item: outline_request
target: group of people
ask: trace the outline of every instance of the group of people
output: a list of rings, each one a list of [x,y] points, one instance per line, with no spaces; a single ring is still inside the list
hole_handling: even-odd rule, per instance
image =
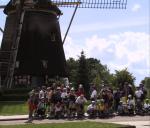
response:
[[[77,90],[74,89],[74,87],[68,86],[64,86],[64,84],[60,84],[58,85],[54,83],[54,84],[49,87],[43,86],[40,88],[36,88],[32,90],[29,94],[28,104],[29,108],[29,121],[33,120],[33,116],[39,118],[43,118],[47,117],[52,119],[55,118],[55,119],[66,118],[70,119],[75,118],[84,118],[86,112],[89,117],[103,117],[111,115],[114,115],[114,113],[122,115],[125,114],[136,114],[144,109],[150,111],[150,105],[148,99],[146,99],[146,91],[143,84],[140,84],[140,85],[134,92],[131,85],[126,82],[123,86],[115,90],[114,91],[111,87],[104,85],[103,85],[98,89],[95,85],[91,86],[90,93],[90,97],[86,97],[86,93],[82,84],[79,85]]]

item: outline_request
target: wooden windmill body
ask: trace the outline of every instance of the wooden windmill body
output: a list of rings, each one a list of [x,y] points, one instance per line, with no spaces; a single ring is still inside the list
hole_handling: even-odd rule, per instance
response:
[[[80,8],[110,8],[121,9],[126,8],[127,0],[94,0],[96,1],[88,0],[83,0],[79,1],[75,0],[52,0],[54,1],[46,0],[11,0],[6,6],[0,6],[2,8],[4,8],[4,12],[7,16],[4,30],[3,35],[2,43],[0,51],[0,69],[1,85],[5,87],[10,88],[15,83],[13,81],[22,77],[26,77],[26,79],[30,79],[30,83],[43,84],[44,80],[46,76],[52,78],[57,76],[62,77],[67,77],[65,54],[64,53],[63,44],[59,23],[59,16],[62,14],[58,7],[75,7],[75,9]],[[68,28],[70,28],[70,24]]]

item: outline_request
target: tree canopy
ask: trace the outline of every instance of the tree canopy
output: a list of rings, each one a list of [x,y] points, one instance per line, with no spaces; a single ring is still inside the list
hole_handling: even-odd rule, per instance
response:
[[[114,88],[117,88],[124,84],[126,82],[134,86],[135,78],[132,73],[129,72],[127,68],[120,70],[115,70],[115,73],[110,73],[110,71],[107,66],[107,65],[102,64],[101,61],[95,58],[87,58],[83,50],[81,53],[81,54],[77,60],[73,59],[75,58],[70,58],[67,60],[68,72],[69,79],[70,81],[77,90],[78,84],[83,84],[84,87],[87,94],[88,95],[90,89],[90,85],[94,85],[99,86],[103,83],[104,83]]]

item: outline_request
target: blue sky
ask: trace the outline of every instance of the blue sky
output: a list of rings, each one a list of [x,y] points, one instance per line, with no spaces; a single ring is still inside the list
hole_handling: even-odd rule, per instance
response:
[[[72,57],[77,59],[80,54],[81,50],[84,50],[87,57],[92,57],[96,58],[100,60],[102,64],[106,64],[112,73],[114,73],[114,70],[120,70],[126,68],[136,77],[136,85],[138,85],[141,80],[145,77],[150,76],[150,0],[128,0],[127,9],[120,10],[108,9],[78,9],[73,22],[65,43],[64,46],[66,58]],[[64,14],[60,18],[60,24],[62,33],[62,37],[64,36],[74,9],[72,8],[60,8]],[[5,16],[0,9],[0,26],[4,29]],[[7,3],[9,0],[0,0],[0,4]],[[0,39],[2,38],[2,34],[0,32]]]

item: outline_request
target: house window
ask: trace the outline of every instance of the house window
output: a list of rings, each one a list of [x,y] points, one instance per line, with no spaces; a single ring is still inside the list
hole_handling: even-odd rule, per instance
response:
[[[47,69],[47,67],[48,61],[46,60],[42,60],[42,64],[45,69]]]
[[[19,61],[16,61],[15,67],[18,68],[19,68]]]
[[[51,41],[54,41],[52,42],[56,41],[56,33],[55,32],[51,32],[50,37],[51,37]]]

